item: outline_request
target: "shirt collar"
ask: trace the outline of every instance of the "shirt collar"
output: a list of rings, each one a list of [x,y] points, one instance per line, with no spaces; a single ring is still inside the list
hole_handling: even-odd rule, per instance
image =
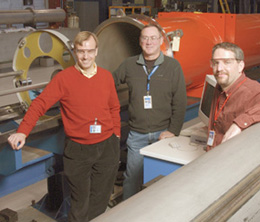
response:
[[[233,92],[236,88],[239,83],[240,85],[240,82],[244,80],[246,77],[245,73],[242,73],[238,79],[230,86],[232,87],[227,88],[229,89],[223,91],[220,86],[219,84],[218,86],[218,90],[222,92],[220,93],[225,93],[226,96]]]
[[[162,64],[164,61],[164,55],[161,51],[160,54],[158,58],[156,60],[154,64],[154,66],[156,66]],[[142,53],[139,55],[137,62],[136,60],[137,64],[144,65],[145,65],[145,60]]]
[[[90,72],[84,70],[80,68],[80,67],[77,62],[75,65],[75,68],[79,71],[85,76],[88,78],[92,78],[97,72],[97,67],[96,63],[93,64],[94,68],[94,70]]]

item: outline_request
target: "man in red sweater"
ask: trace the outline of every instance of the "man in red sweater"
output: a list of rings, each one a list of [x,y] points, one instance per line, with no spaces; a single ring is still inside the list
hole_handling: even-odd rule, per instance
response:
[[[68,217],[68,222],[87,222],[105,211],[112,191],[118,168],[120,152],[119,142],[120,134],[120,106],[117,95],[112,74],[108,71],[96,65],[95,61],[98,51],[98,41],[96,35],[86,31],[82,31],[76,36],[74,42],[74,51],[77,61],[76,65],[63,70],[54,77],[39,96],[33,101],[27,112],[16,133],[11,135],[8,139],[9,143],[14,150],[18,150],[22,148],[25,143],[26,138],[40,117],[54,104],[59,100],[61,107],[61,112],[66,138],[63,158],[64,164],[64,172],[67,178],[71,191],[71,205]]]

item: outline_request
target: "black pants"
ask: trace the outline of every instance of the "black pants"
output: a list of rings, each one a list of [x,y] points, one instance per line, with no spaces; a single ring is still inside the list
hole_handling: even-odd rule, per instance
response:
[[[85,145],[77,143],[69,139],[66,139],[64,154],[63,158],[64,164],[64,172],[67,178],[71,192],[71,206],[68,218],[68,222],[86,222],[94,218],[102,213],[106,210],[109,199],[112,192],[118,169],[120,154],[119,139],[113,134],[111,137],[97,144]]]

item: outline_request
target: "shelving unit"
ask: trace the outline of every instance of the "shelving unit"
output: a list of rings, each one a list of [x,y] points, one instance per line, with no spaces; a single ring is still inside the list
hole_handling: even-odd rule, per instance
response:
[[[112,17],[114,17],[118,15],[118,11],[121,10],[127,15],[132,14],[144,14],[148,16],[151,16],[151,6],[110,6],[109,9],[109,18]]]

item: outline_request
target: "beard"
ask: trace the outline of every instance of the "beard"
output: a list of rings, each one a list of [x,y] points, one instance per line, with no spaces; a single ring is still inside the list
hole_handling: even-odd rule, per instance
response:
[[[227,87],[229,83],[229,73],[224,71],[220,71],[222,72],[218,72],[214,74],[216,80],[219,85],[223,88]]]

